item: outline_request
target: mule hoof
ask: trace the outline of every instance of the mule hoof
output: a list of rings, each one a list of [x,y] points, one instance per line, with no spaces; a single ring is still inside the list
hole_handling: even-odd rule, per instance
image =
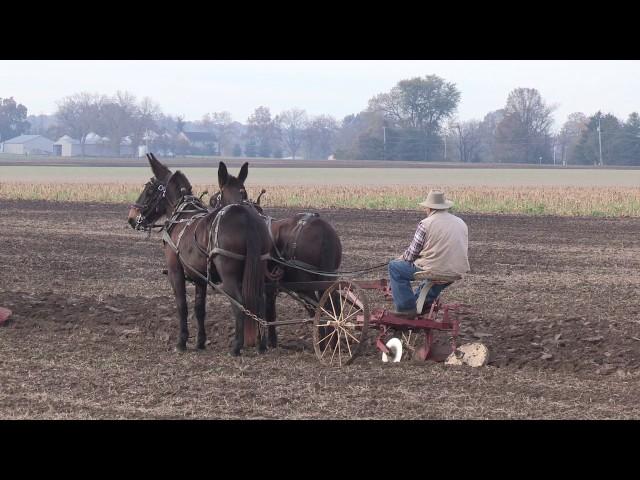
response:
[[[176,351],[179,352],[184,352],[187,350],[186,345],[186,343],[178,343],[176,346]]]
[[[203,341],[202,343],[198,343],[197,345],[197,349],[201,350],[205,350],[206,349],[206,345]]]

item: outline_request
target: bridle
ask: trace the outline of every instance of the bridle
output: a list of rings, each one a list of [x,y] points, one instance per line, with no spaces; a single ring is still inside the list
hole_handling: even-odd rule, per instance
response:
[[[210,206],[215,209],[222,206],[224,191],[224,186],[210,199]],[[244,186],[243,186],[238,190],[242,197],[240,204],[253,204],[252,200],[249,200],[247,192]]]
[[[139,215],[135,218],[136,224],[134,228],[137,230],[146,230],[151,231],[152,228],[161,227],[164,225],[153,224],[151,225],[146,224],[146,220],[149,213],[157,209],[166,197],[167,191],[167,186],[173,176],[173,172],[165,184],[154,177],[150,179],[150,181],[145,184],[145,190],[150,187],[154,187],[154,193],[151,199],[144,204],[136,203],[131,204],[129,208],[135,208],[140,211]]]

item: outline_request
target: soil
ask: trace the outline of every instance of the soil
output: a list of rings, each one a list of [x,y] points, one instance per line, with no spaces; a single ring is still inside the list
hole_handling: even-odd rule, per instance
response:
[[[471,273],[445,291],[444,301],[471,304],[473,312],[463,323],[460,343],[480,341],[490,349],[490,363],[480,368],[414,361],[382,364],[372,338],[364,353],[351,365],[340,368],[322,367],[313,354],[310,325],[283,326],[279,330],[280,346],[261,355],[251,347],[239,359],[230,355],[233,324],[230,303],[218,295],[208,296],[206,328],[210,342],[204,351],[195,350],[196,324],[192,316],[193,287],[189,287],[190,339],[186,353],[175,352],[178,330],[175,302],[164,269],[159,234],[145,235],[133,231],[126,222],[126,205],[0,201],[1,240],[0,259],[0,306],[11,309],[13,314],[0,328],[0,418],[284,418],[288,419],[571,418],[639,418],[640,414],[636,391],[640,385],[640,307],[637,301],[640,260],[640,222],[636,219],[567,218],[496,215],[459,215],[469,224]],[[366,268],[399,256],[409,242],[422,213],[361,210],[318,210],[337,229],[344,246],[343,270]],[[278,299],[279,319],[307,319],[305,309],[284,295]],[[266,209],[266,213],[280,219],[298,210]],[[384,268],[358,278],[386,278]],[[368,299],[374,304],[380,301],[373,292]]]

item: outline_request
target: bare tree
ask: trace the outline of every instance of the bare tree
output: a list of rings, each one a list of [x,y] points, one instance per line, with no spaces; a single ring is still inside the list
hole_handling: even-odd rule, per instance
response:
[[[134,122],[138,109],[135,96],[131,93],[118,91],[114,97],[107,100],[102,106],[100,110],[100,133],[108,137],[112,152],[117,155],[120,153],[120,146],[123,138],[128,135],[135,129]]]
[[[306,158],[311,159],[327,159],[330,154],[335,153],[336,139],[339,126],[335,118],[328,115],[320,115],[310,120],[305,131],[304,142],[304,149]]]
[[[460,161],[465,163],[474,161],[478,156],[482,142],[482,138],[480,134],[480,122],[475,120],[470,121],[454,123],[451,125],[456,134],[456,145],[458,149]]]
[[[63,98],[58,104],[56,116],[59,123],[66,133],[79,140],[82,154],[85,155],[85,142],[87,134],[93,131],[98,130],[100,122],[100,112],[102,107],[106,100],[104,95],[82,92]]]
[[[580,112],[576,112],[569,115],[558,136],[558,144],[560,147],[561,162],[565,163],[574,156],[574,152],[584,133],[587,132],[589,120],[586,115]]]
[[[290,110],[284,111],[276,117],[275,122],[278,126],[281,133],[281,137],[284,145],[294,160],[303,142],[305,131],[308,125],[308,119],[305,110],[294,108]]]
[[[233,134],[234,132],[232,114],[226,110],[221,112],[215,112],[204,115],[201,123],[206,130],[215,133],[218,139],[219,143],[220,154],[224,156],[230,156],[234,145],[234,141]]]
[[[160,106],[148,97],[144,97],[140,103],[134,107],[132,114],[130,132],[132,151],[134,158],[137,154],[138,148],[146,139],[150,139],[151,131],[157,127],[157,120],[161,114]]]

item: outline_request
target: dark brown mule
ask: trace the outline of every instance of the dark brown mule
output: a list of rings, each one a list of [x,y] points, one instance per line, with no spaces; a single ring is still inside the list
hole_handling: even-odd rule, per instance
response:
[[[264,319],[265,305],[264,283],[266,260],[271,249],[271,243],[266,225],[254,209],[245,205],[231,205],[226,208],[210,212],[197,197],[192,196],[192,187],[185,175],[178,171],[173,173],[150,153],[148,157],[154,176],[146,185],[136,203],[131,206],[128,217],[129,225],[138,230],[148,230],[155,222],[164,217],[168,217],[163,235],[164,251],[168,269],[168,276],[175,295],[180,322],[180,333],[177,349],[185,351],[188,335],[185,279],[192,281],[196,288],[195,313],[198,323],[197,348],[205,349],[206,335],[204,326],[207,284],[203,277],[217,284],[222,282],[222,290],[259,317]],[[232,353],[238,356],[243,346],[255,345],[257,324],[232,303],[236,321],[236,332]],[[262,335],[259,344],[260,352],[266,348],[266,335]]]
[[[282,258],[294,266],[287,266],[273,262],[269,262],[269,271],[279,267],[284,271],[280,281],[285,282],[299,282],[335,280],[335,277],[312,273],[304,270],[327,273],[334,272],[341,266],[342,248],[340,240],[334,228],[326,221],[316,214],[302,213],[291,217],[279,220],[264,217],[266,223],[269,224],[273,246],[272,257]],[[229,175],[225,164],[220,161],[218,173],[219,193],[211,197],[210,205],[215,209],[227,204],[248,199],[244,184],[248,171],[248,163],[244,163],[237,178]],[[277,292],[267,292],[266,305],[266,321],[271,322],[276,320],[276,308],[275,304]],[[310,300],[312,305],[320,299],[325,290],[318,290],[310,297],[308,292],[300,291],[296,292],[302,299]],[[271,347],[277,346],[276,326],[269,326],[269,343]],[[315,313],[314,307],[306,307],[312,317]],[[257,202],[254,206],[261,214],[263,210]]]

